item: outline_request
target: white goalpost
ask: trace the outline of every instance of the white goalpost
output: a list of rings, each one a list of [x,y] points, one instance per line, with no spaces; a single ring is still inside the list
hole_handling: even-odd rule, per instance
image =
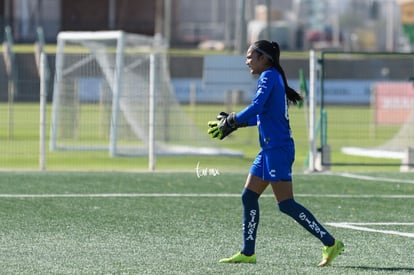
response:
[[[100,31],[96,32],[60,32],[57,39],[56,70],[54,82],[50,150],[108,150],[110,156],[149,156],[149,170],[155,168],[155,155],[241,155],[240,152],[219,148],[212,143],[206,134],[200,132],[184,112],[176,98],[172,88],[167,63],[166,47],[161,40],[156,37],[125,33],[121,31]]]
[[[317,159],[316,136],[316,87],[317,79],[316,81],[317,75],[317,60],[315,51],[311,50],[310,52],[309,73],[310,82],[309,89],[309,121],[308,125],[309,149],[309,158],[308,171],[312,172],[316,171],[317,163],[316,164]]]

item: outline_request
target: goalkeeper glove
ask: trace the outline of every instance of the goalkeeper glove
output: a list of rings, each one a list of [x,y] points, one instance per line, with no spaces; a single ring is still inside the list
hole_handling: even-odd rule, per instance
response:
[[[233,112],[229,114],[225,113],[226,112],[221,112],[217,117],[217,121],[209,121],[207,125],[211,128],[208,130],[208,134],[210,134],[212,138],[218,138],[221,140],[223,139],[238,128],[247,126],[247,123],[237,123],[235,119],[236,114]]]
[[[208,124],[209,127],[208,134],[210,134],[212,138],[216,138],[219,134],[218,126],[220,122],[224,119],[225,120],[229,115],[229,114],[225,112],[221,112],[217,115],[216,120],[218,121],[209,121]]]
[[[216,119],[219,121],[223,120],[221,119],[226,119],[229,115],[229,114],[225,112],[221,112],[217,115]]]

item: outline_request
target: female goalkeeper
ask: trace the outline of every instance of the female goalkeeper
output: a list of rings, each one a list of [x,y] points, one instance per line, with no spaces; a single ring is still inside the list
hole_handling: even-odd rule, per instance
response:
[[[315,218],[310,211],[294,200],[292,185],[292,168],[295,150],[289,122],[288,109],[289,102],[295,104],[302,100],[301,96],[294,90],[288,86],[286,76],[279,62],[280,54],[279,44],[262,39],[252,44],[246,52],[246,64],[249,68],[251,73],[259,75],[256,93],[250,105],[238,113],[220,113],[216,121],[210,121],[208,133],[214,138],[222,139],[240,127],[257,125],[258,129],[261,149],[251,167],[241,196],[243,208],[243,245],[242,250],[229,258],[220,259],[220,263],[256,263],[255,249],[256,235],[260,217],[258,199],[270,183],[280,211],[288,215],[323,243],[322,260],[318,266],[328,266],[345,249],[342,242],[335,239]]]

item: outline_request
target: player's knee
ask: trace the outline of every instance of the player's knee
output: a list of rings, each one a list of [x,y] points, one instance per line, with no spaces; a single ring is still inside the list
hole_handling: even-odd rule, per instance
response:
[[[245,188],[242,193],[241,197],[242,201],[243,204],[246,205],[258,200],[258,199],[260,195],[256,193],[255,192]]]
[[[283,213],[290,215],[295,208],[296,204],[295,200],[293,199],[288,199],[278,203],[279,210]]]

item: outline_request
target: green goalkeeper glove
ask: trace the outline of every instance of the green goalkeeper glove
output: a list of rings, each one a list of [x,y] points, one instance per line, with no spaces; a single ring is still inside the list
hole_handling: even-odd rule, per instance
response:
[[[217,121],[221,121],[222,119],[226,119],[229,115],[228,113],[224,112],[220,112],[217,116],[217,118],[216,116]]]
[[[218,138],[221,140],[223,139],[238,128],[247,126],[247,123],[236,123],[235,118],[236,114],[233,112],[229,114],[225,113],[226,112],[221,112],[217,117],[217,121],[209,121],[208,124],[209,128],[208,133],[213,138]]]
[[[208,124],[209,127],[208,134],[210,134],[212,138],[216,138],[219,134],[218,126],[219,124],[222,120],[227,118],[229,114],[225,112],[221,112],[217,115],[216,120],[218,121],[209,121]]]

